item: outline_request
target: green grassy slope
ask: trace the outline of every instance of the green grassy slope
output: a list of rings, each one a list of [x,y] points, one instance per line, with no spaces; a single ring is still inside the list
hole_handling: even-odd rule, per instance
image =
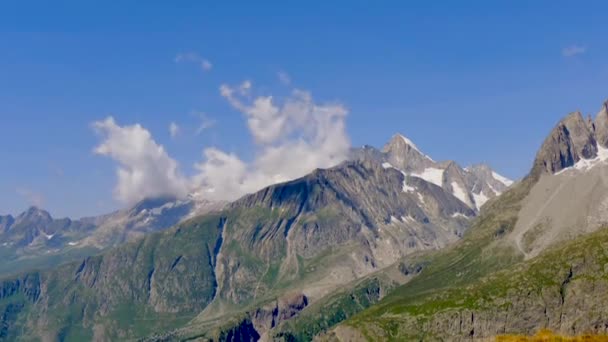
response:
[[[408,296],[407,285],[378,306],[374,307],[347,321],[346,324],[359,330],[371,340],[383,338],[399,340],[404,338],[425,339],[444,339],[463,338],[471,334],[480,337],[489,337],[506,333],[516,333],[531,334],[545,327],[564,334],[589,333],[605,333],[608,293],[608,229],[603,229],[559,246],[555,246],[536,258],[520,263],[465,284],[459,284],[428,292],[418,297]],[[471,329],[451,330],[447,328],[451,319],[465,313],[467,318],[474,316],[478,322],[466,325]]]

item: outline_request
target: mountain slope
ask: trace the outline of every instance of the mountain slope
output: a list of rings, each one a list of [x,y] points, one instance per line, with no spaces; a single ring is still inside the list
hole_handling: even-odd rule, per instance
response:
[[[548,328],[564,334],[604,333],[606,325],[605,270],[608,223],[603,205],[607,197],[604,179],[608,169],[603,152],[604,146],[597,142],[601,132],[596,128],[606,124],[605,106],[595,120],[583,120],[581,113],[572,113],[558,123],[541,146],[529,175],[487,206],[462,241],[452,247],[429,257],[429,265],[421,274],[374,306],[335,328],[324,339],[353,340],[367,340],[388,339],[461,340],[473,338],[486,338],[505,333],[531,333],[541,328]],[[491,218],[503,216],[499,222]]]

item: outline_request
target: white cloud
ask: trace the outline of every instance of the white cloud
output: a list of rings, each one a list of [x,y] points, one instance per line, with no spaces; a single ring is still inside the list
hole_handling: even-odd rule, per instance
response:
[[[210,71],[213,66],[209,60],[202,57],[198,54],[194,52],[186,52],[177,54],[174,60],[176,64],[177,63],[186,62],[198,64],[200,68],[204,71]]]
[[[175,122],[171,122],[169,126],[169,131],[170,135],[173,139],[175,137],[179,134],[180,130],[180,127]]]
[[[132,204],[144,198],[166,196],[185,197],[188,192],[188,181],[179,173],[177,162],[170,157],[161,145],[157,144],[153,139],[149,131],[138,124],[127,126],[119,126],[111,116],[102,121],[93,122],[93,126],[102,137],[102,142],[94,149],[94,153],[106,156],[114,160],[119,164],[116,171],[118,180],[114,192],[115,198],[123,203]]]
[[[94,149],[95,153],[110,157],[119,164],[117,171],[118,180],[115,190],[115,197],[125,203],[132,203],[147,197],[170,195],[178,197],[194,194],[210,200],[233,200],[247,193],[254,192],[268,185],[301,177],[317,168],[327,168],[335,165],[346,159],[350,146],[345,126],[347,111],[343,105],[335,103],[316,104],[309,92],[295,89],[287,98],[278,100],[271,96],[251,97],[252,82],[246,81],[235,87],[221,85],[220,92],[230,104],[246,117],[249,130],[255,143],[253,160],[246,162],[234,153],[229,153],[213,147],[203,148],[203,161],[194,165],[197,174],[188,179],[179,172],[177,162],[168,155],[162,146],[156,143],[149,132],[140,125],[120,126],[110,117],[93,124],[104,140]]]
[[[587,49],[585,46],[577,45],[576,44],[563,48],[562,51],[562,55],[565,57],[570,57],[578,55],[583,54],[585,53]]]
[[[277,76],[279,80],[282,84],[287,86],[291,84],[291,80],[290,75],[283,71],[279,71],[277,74]]]
[[[18,195],[22,197],[27,201],[28,205],[34,206],[40,208],[44,207],[45,200],[43,195],[27,188],[18,188],[15,190]]]
[[[220,86],[220,92],[232,106],[244,114],[248,121],[249,130],[255,141],[257,150],[255,159],[249,163],[242,161],[238,156],[213,148],[204,149],[205,161],[195,165],[199,173],[194,183],[203,196],[211,199],[233,200],[246,193],[253,192],[267,185],[300,177],[317,168],[327,168],[337,164],[346,158],[350,144],[345,128],[346,108],[340,104],[316,104],[308,92],[295,89],[289,97],[279,103],[271,96],[260,96],[250,100],[243,90],[251,90],[251,82],[246,82],[235,88],[225,85]]]

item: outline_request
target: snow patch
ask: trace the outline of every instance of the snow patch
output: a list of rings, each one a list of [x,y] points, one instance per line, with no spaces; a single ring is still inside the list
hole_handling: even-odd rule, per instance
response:
[[[453,191],[453,195],[464,203],[468,205],[470,202],[466,193],[462,188],[457,182],[452,182],[451,185]]]
[[[492,175],[494,179],[495,179],[503,184],[508,187],[509,186],[513,184],[513,181],[493,171],[492,170]]]
[[[463,218],[469,219],[469,217],[464,214],[459,212],[456,212],[451,215],[454,218],[462,217]]]
[[[418,174],[412,174],[412,176],[415,176],[423,179],[429,182],[439,186],[442,187],[444,169],[430,167],[425,169],[422,173]]]
[[[382,166],[384,169],[393,168],[395,167],[391,164],[387,162],[383,162],[385,163],[382,163]]]
[[[588,170],[607,161],[608,159],[608,148],[605,148],[599,145],[596,145],[598,151],[596,157],[592,159],[581,159],[571,167],[565,168],[556,173],[556,175],[563,173],[569,170],[587,171]]]
[[[79,243],[75,242],[68,242],[68,245],[73,246],[77,245]]]
[[[483,192],[481,192],[478,194],[472,193],[475,203],[477,209],[479,210],[483,205],[485,203],[488,201],[488,197],[483,194]]]
[[[402,221],[391,215],[390,218],[391,223],[401,223]]]

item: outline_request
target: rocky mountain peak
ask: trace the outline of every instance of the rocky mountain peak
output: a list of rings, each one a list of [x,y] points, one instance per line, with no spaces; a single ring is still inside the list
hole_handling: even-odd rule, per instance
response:
[[[409,139],[401,134],[395,134],[387,144],[383,147],[382,151],[388,158],[389,163],[401,170],[410,171],[419,171],[435,163],[430,157],[425,154]]]
[[[532,173],[555,173],[565,168],[572,166],[581,159],[589,159],[594,158],[597,154],[597,150],[596,134],[599,129],[603,129],[596,123],[606,124],[606,133],[608,133],[608,121],[603,120],[598,116],[596,120],[595,130],[591,129],[583,117],[580,111],[570,113],[557,124],[543,143],[537,155]]]
[[[392,147],[397,147],[409,149],[412,149],[421,154],[423,154],[422,153],[416,145],[408,138],[401,134],[397,133],[398,134],[394,134],[388,143],[387,146]]]
[[[30,206],[26,211],[22,213],[17,217],[17,221],[23,221],[27,220],[29,221],[48,222],[52,221],[52,218],[50,214],[46,211],[39,208],[35,206]]]

